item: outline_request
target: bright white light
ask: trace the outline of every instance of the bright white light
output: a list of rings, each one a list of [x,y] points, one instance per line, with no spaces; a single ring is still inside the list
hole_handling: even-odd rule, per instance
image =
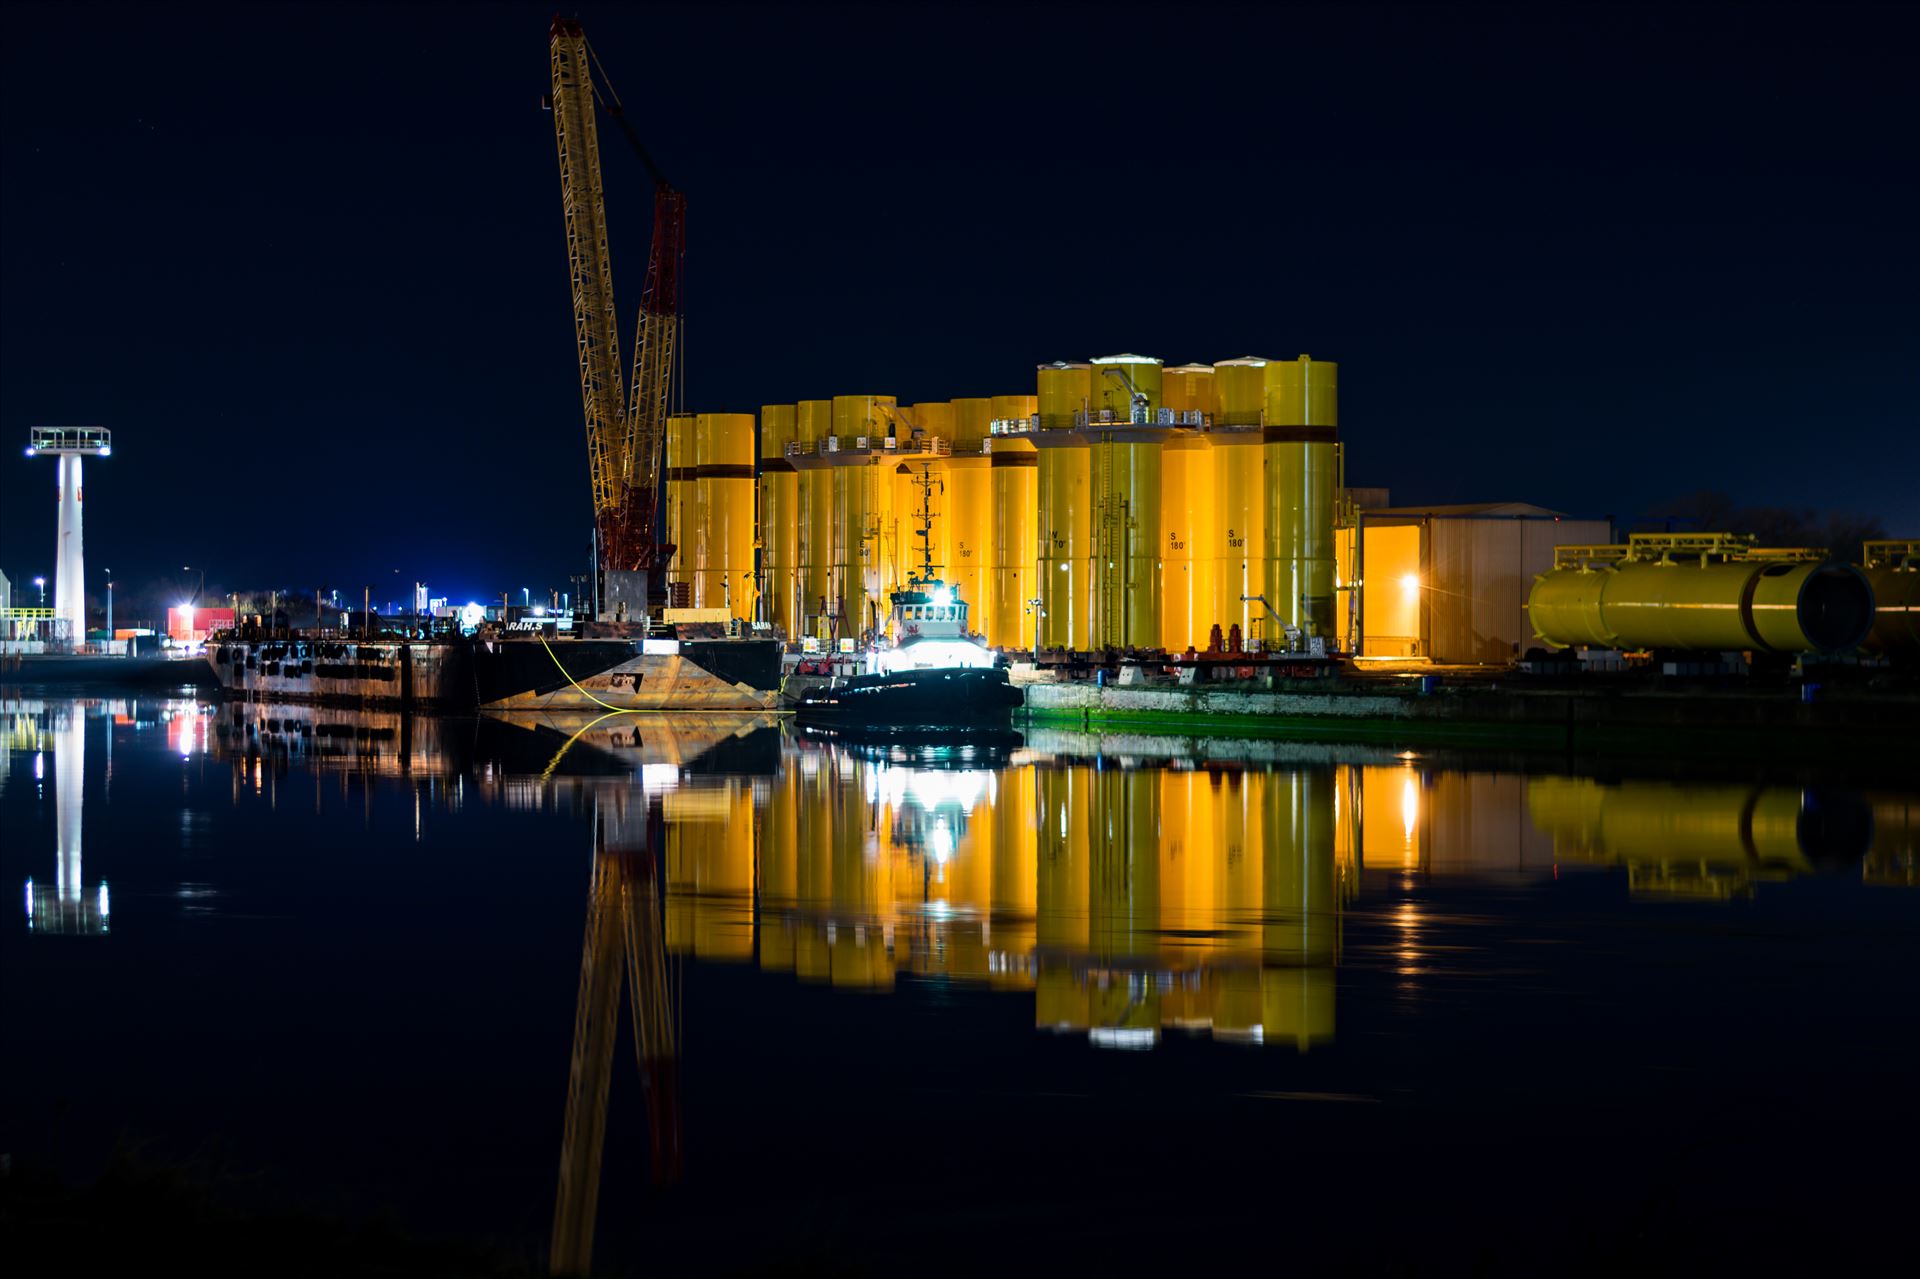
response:
[[[960,640],[921,640],[899,648],[883,651],[879,656],[879,663],[886,672],[947,667],[990,668],[994,660],[992,653],[978,644]]]
[[[1122,1028],[1096,1027],[1089,1031],[1090,1042],[1097,1047],[1136,1051],[1149,1050],[1156,1044],[1158,1035],[1157,1029],[1147,1028]]]
[[[953,591],[949,588],[943,587],[932,594],[932,603],[938,606],[947,606],[953,603]]]
[[[1420,580],[1417,574],[1405,574],[1400,581],[1403,592],[1410,597],[1417,597],[1420,589]]]
[[[461,625],[464,630],[475,630],[485,619],[485,608],[477,603],[469,602],[461,608],[460,613]]]
[[[103,920],[110,914],[110,909],[108,885],[103,881],[100,886],[98,896],[98,911]]]
[[[111,446],[103,446],[100,450],[99,455],[103,457],[111,455]]]
[[[1404,778],[1401,799],[1404,846],[1410,849],[1412,847],[1419,814],[1419,797],[1418,788],[1415,778],[1410,774]]]

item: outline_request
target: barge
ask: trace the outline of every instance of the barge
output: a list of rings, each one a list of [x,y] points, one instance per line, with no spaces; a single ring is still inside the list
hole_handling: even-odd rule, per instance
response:
[[[626,711],[690,709],[718,711],[765,711],[777,704],[780,648],[774,640],[703,637],[648,638],[637,634],[568,638],[484,628],[474,634],[386,635],[357,639],[287,633],[260,637],[243,633],[222,635],[208,645],[206,659],[224,695],[274,701],[445,711],[481,709]]]

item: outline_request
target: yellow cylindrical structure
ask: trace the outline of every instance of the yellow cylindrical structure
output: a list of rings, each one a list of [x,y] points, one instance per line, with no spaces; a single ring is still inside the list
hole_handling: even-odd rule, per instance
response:
[[[1040,430],[1068,430],[1073,428],[1078,414],[1089,411],[1091,395],[1091,368],[1088,364],[1058,362],[1037,367],[1036,409]]]
[[[1550,647],[1589,646],[1614,649],[1658,648],[1781,652],[1836,652],[1857,648],[1872,626],[1874,602],[1871,586],[1858,568],[1836,562],[1772,561],[1759,559],[1683,560],[1639,559],[1600,567],[1556,569],[1536,578],[1527,606],[1536,635]]]
[[[871,632],[884,617],[882,583],[882,530],[892,517],[892,458],[884,453],[888,416],[896,401],[890,396],[852,395],[833,398],[833,433],[846,464],[831,467],[833,499],[833,579],[829,611],[836,620],[836,637],[858,639]],[[887,461],[887,483],[881,483],[881,460]],[[863,438],[871,454],[860,455]]]
[[[1297,628],[1304,637],[1334,638],[1335,561],[1334,522],[1337,493],[1337,364],[1302,356],[1296,361],[1267,363],[1264,439],[1267,495],[1265,596],[1280,624]],[[1283,640],[1270,625],[1267,640],[1276,644]]]
[[[1165,368],[1162,373],[1162,406],[1180,415],[1196,413],[1210,419],[1215,413],[1215,368],[1206,364],[1190,364]]]
[[[791,637],[799,633],[798,609],[801,592],[799,569],[800,510],[799,499],[800,476],[786,456],[786,446],[796,440],[796,405],[763,405],[761,412],[760,497],[760,570],[766,608],[765,619],[784,635]]]
[[[1133,440],[1121,442],[1098,441],[1088,450],[1091,494],[1093,647],[1137,649],[1159,647],[1161,626],[1161,561],[1159,555],[1162,496],[1160,440]]]
[[[693,505],[695,490],[695,419],[693,415],[675,415],[668,418],[665,445],[664,472],[666,511],[666,538],[675,548],[670,564],[668,582],[692,584],[695,555]]]
[[[990,424],[993,417],[993,399],[986,397],[956,398],[950,402],[953,412],[954,444],[956,451],[978,451],[981,443],[988,437]]]
[[[1145,422],[1153,422],[1162,403],[1162,362],[1157,358],[1127,354],[1095,358],[1091,363],[1089,398],[1090,411],[1094,419],[1119,423],[1133,421],[1137,410],[1145,413]]]
[[[1246,598],[1266,592],[1265,524],[1267,512],[1264,451],[1259,430],[1215,431],[1211,436],[1213,499],[1205,538],[1214,553],[1212,579],[1213,597],[1197,646],[1205,647],[1212,626],[1219,625],[1223,644],[1230,641],[1231,627],[1238,625],[1244,643],[1251,643],[1254,621],[1265,616],[1259,605]]]
[[[1266,406],[1267,377],[1266,368],[1269,361],[1260,357],[1248,356],[1214,363],[1215,426],[1256,427],[1262,425]]]
[[[1001,434],[991,440],[988,461],[991,490],[991,520],[987,609],[981,628],[991,646],[1008,649],[1030,649],[1034,641],[1033,617],[1027,603],[1037,597],[1038,521],[1038,487],[1042,457],[1029,439]]]
[[[1332,971],[1336,956],[1338,921],[1334,850],[1334,774],[1330,768],[1271,773],[1266,777],[1262,946],[1264,952],[1262,982],[1264,1038],[1269,1042],[1290,1042],[1301,1048],[1333,1038],[1334,1022]]]
[[[756,596],[753,564],[756,431],[753,414],[700,414],[695,418],[695,543],[694,608],[728,608],[734,618],[744,620],[752,618]]]
[[[952,456],[945,465],[946,555],[945,576],[969,608],[970,629],[979,634],[987,634],[988,597],[992,575],[994,511],[992,457],[975,454]]]
[[[1009,423],[1031,423],[1037,411],[1038,397],[1031,395],[997,395],[990,398],[991,417],[993,421]]]
[[[1211,449],[1206,435],[1172,435],[1162,448],[1161,552],[1163,557],[1161,646],[1171,652],[1180,652],[1191,646],[1204,650],[1214,602],[1212,577],[1217,557],[1210,540],[1214,500]]]
[[[832,473],[825,468],[809,468],[799,475],[799,571],[801,598],[799,623],[803,633],[819,634],[814,621],[827,616],[834,593],[832,536],[834,503]],[[830,400],[806,400],[797,405],[796,439],[818,455],[832,431],[832,405]]]
[[[1045,648],[1088,652],[1091,647],[1091,451],[1082,445],[1039,449],[1037,472],[1039,529],[1036,568],[1037,598],[1042,600],[1041,645]]]
[[[923,573],[930,553],[933,576],[951,582],[956,556],[953,547],[955,525],[948,456],[935,452],[931,441],[938,440],[951,445],[954,432],[954,412],[949,401],[915,403],[902,415],[923,440],[923,452],[902,454],[902,465],[895,468],[895,520],[898,531],[898,562],[890,576],[890,590]],[[963,594],[962,598],[971,606],[975,599]],[[927,524],[926,537],[921,536],[923,523]]]

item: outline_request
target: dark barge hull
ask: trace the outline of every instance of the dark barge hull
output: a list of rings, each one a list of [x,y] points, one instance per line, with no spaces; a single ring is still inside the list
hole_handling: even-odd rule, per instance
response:
[[[675,656],[647,656],[639,638],[559,640],[543,643],[536,637],[501,639],[443,637],[426,640],[232,640],[209,647],[206,660],[222,692],[234,696],[307,704],[460,711],[510,702],[520,706],[543,699],[588,696],[590,704],[633,701],[656,668],[672,668],[675,688],[703,684],[703,705],[712,705],[717,692],[736,686],[769,692],[778,685],[779,650],[773,641],[683,640]],[[653,699],[671,705],[675,696],[670,690]],[[610,672],[625,673],[608,686]],[[600,690],[583,695],[581,685]]]

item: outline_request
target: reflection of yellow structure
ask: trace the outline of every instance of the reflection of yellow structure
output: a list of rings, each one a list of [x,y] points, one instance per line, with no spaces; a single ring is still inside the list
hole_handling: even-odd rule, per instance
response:
[[[1675,895],[1725,897],[1749,891],[1753,880],[1786,878],[1809,872],[1818,863],[1857,860],[1872,839],[1872,814],[1855,795],[1818,793],[1791,786],[1686,784],[1655,782],[1601,783],[1588,778],[1541,777],[1529,783],[1528,806],[1535,823],[1551,835],[1557,859],[1627,864],[1630,885],[1637,891]]]

